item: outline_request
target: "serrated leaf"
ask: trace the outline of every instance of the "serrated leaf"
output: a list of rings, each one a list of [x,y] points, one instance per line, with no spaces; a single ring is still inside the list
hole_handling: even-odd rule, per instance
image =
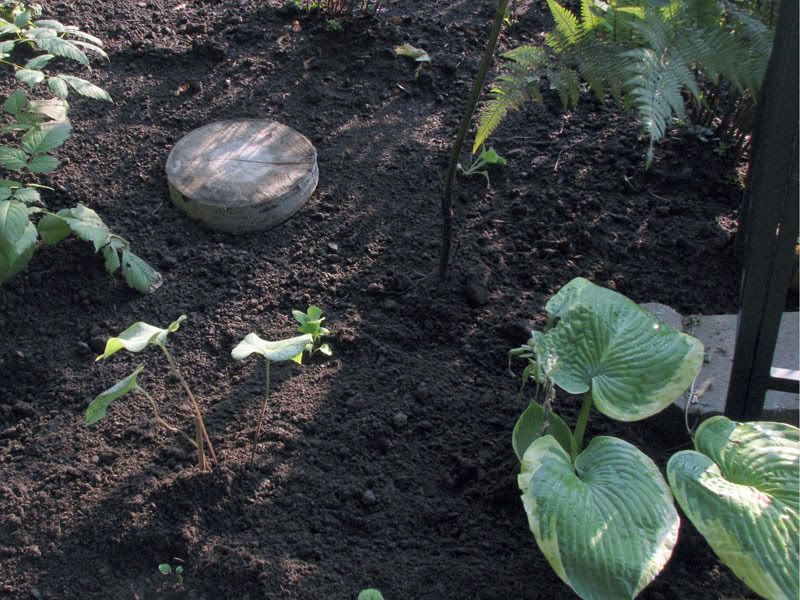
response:
[[[52,99],[34,100],[29,101],[29,109],[34,112],[45,116],[55,121],[63,121],[67,120],[68,104],[63,100],[59,98],[50,98]]]
[[[53,245],[58,243],[70,235],[71,231],[69,224],[64,219],[53,213],[44,215],[38,224],[38,229],[39,235],[43,242],[48,245]]]
[[[16,71],[15,76],[17,80],[28,85],[31,89],[45,79],[45,75],[42,71],[23,68]]]
[[[19,170],[25,167],[28,162],[28,155],[24,152],[22,150],[5,146],[0,146],[0,167],[13,171]]]
[[[700,369],[703,359],[703,346],[700,341],[659,322],[649,313],[621,294],[595,285],[582,278],[575,278],[547,302],[546,309],[551,318],[559,318],[557,325],[546,333],[535,333],[537,362],[553,362],[553,381],[570,394],[582,394],[590,391],[596,408],[605,415],[623,422],[641,420],[661,411],[687,389]]]
[[[94,53],[108,61],[109,59],[107,53],[99,46],[95,44],[79,40],[71,40],[73,44],[79,47]]]
[[[254,333],[250,333],[232,350],[231,355],[236,360],[242,360],[254,353],[259,354],[271,362],[279,362],[293,359],[299,353],[303,352],[307,344],[312,343],[313,339],[311,335],[307,334],[277,341],[268,341],[264,340]]]
[[[680,451],[670,459],[667,468],[668,478],[676,499],[688,517],[723,562],[754,591],[763,597],[776,600],[794,600],[800,596],[800,537],[800,430],[790,425],[766,422],[740,423],[719,416],[710,418],[699,427],[694,437],[695,450]]]
[[[73,26],[67,26],[66,29],[67,34],[71,37],[76,37],[84,39],[88,41],[97,46],[102,47],[104,44],[102,40],[95,36],[85,32],[79,30]]]
[[[36,38],[36,42],[39,47],[49,53],[74,60],[85,66],[89,66],[89,59],[83,51],[71,41],[58,37],[45,35]]]
[[[679,521],[670,492],[655,464],[637,448],[620,439],[603,436],[595,437],[573,463],[567,451],[550,434],[534,440],[524,455],[518,482],[530,527],[542,552],[558,576],[584,600],[609,600],[632,599],[660,572],[668,560],[677,540]]]
[[[103,89],[83,79],[76,77],[61,74],[60,77],[74,90],[79,94],[93,99],[112,102],[111,96]]]
[[[118,251],[110,244],[107,245],[102,248],[102,254],[104,258],[104,265],[107,272],[111,274],[115,273],[120,267],[120,261]]]
[[[0,202],[0,285],[25,268],[35,250],[37,237],[35,226],[30,222],[28,209],[23,203],[12,200]]]
[[[544,410],[542,406],[532,401],[516,422],[512,435],[512,446],[519,461],[523,460],[525,453],[532,443],[544,435],[552,435],[570,456],[577,454],[577,445],[571,430],[563,420],[555,413],[551,411],[548,416],[548,428],[543,431],[544,417]]]
[[[163,283],[163,279],[159,272],[154,269],[145,261],[126,248],[122,253],[122,271],[126,281],[130,287],[142,293],[147,294],[151,293],[160,287]]]
[[[0,43],[0,54],[4,54],[9,55],[14,49],[18,40],[7,40]]]
[[[57,97],[61,99],[65,99],[68,97],[69,89],[65,81],[60,77],[57,76],[48,78],[48,86],[51,92]]]
[[[41,202],[41,197],[39,191],[33,188],[29,187],[25,187],[18,189],[14,192],[14,198],[17,200],[26,204],[33,204]]]
[[[22,149],[29,154],[40,154],[54,150],[64,144],[71,134],[71,126],[68,121],[40,126],[31,130],[22,137],[21,142]]]
[[[46,155],[40,155],[32,158],[30,162],[27,164],[27,168],[31,173],[38,174],[46,174],[51,172],[59,166],[60,161],[54,157]]]
[[[12,24],[8,24],[1,27],[0,28],[0,35],[5,35],[11,33],[17,33],[19,32],[19,28]]]
[[[108,243],[111,231],[98,214],[93,210],[80,203],[74,207],[61,210],[56,214],[67,223],[72,231],[82,240],[92,242],[96,251],[100,251],[102,247]]]
[[[25,68],[31,70],[38,70],[47,65],[55,56],[51,54],[44,54],[34,58],[30,60],[26,63]]]
[[[136,322],[120,334],[107,340],[104,352],[95,359],[98,361],[107,358],[123,349],[136,353],[142,351],[149,345],[165,345],[169,334],[178,330],[182,322],[187,318],[182,314],[177,320],[173,322],[166,328],[161,328],[142,322]]]
[[[144,365],[139,365],[132,373],[117,383],[94,398],[87,408],[85,414],[85,424],[88,426],[95,424],[106,416],[107,409],[112,402],[126,395],[139,389],[137,378],[144,368]]]
[[[3,105],[4,111],[13,115],[16,115],[25,109],[28,103],[28,97],[26,91],[22,89],[17,89],[7,97]]]
[[[25,10],[17,15],[14,21],[14,25],[19,28],[23,28],[29,25],[31,21],[32,16],[30,10]]]
[[[51,29],[58,33],[63,33],[66,31],[66,27],[58,21],[54,20],[36,20],[33,24],[37,26],[42,28]]]

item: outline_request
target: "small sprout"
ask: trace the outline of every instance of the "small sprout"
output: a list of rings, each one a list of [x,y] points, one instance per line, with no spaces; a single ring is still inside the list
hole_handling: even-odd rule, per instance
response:
[[[485,167],[492,166],[506,166],[507,160],[498,154],[494,148],[490,147],[488,150],[483,146],[477,158],[473,161],[471,165],[465,169],[460,163],[457,166],[458,171],[465,176],[480,175],[484,176],[487,182],[487,188],[491,186],[488,171]]]
[[[210,467],[205,452],[205,444],[208,447],[213,463],[217,463],[216,455],[207,432],[200,407],[180,369],[166,346],[168,334],[177,332],[186,316],[182,315],[166,328],[161,328],[142,322],[137,322],[118,335],[107,340],[103,354],[97,357],[96,361],[103,360],[123,349],[136,353],[140,352],[152,345],[158,346],[162,351],[172,372],[181,384],[193,408],[195,424],[195,436],[194,441],[179,429],[165,421],[160,415],[156,402],[138,385],[137,378],[145,366],[139,366],[133,373],[100,394],[92,401],[86,411],[86,425],[92,425],[103,418],[109,405],[114,401],[134,391],[143,394],[150,401],[155,421],[170,432],[183,434],[198,451],[198,466],[201,471],[209,471]]]
[[[369,588],[361,591],[358,595],[357,600],[384,600],[382,593],[378,590],[373,588]]]
[[[431,62],[431,58],[427,52],[421,48],[417,48],[407,43],[395,47],[394,51],[397,56],[401,56],[413,59],[417,62]]]
[[[183,585],[184,579],[184,570],[182,565],[178,565],[173,568],[169,563],[163,563],[158,566],[158,568],[161,574],[168,576],[174,574],[178,585]]]
[[[310,305],[305,313],[296,309],[292,311],[293,316],[299,324],[297,331],[302,334],[310,334],[312,337],[312,342],[305,347],[303,351],[291,359],[302,364],[302,353],[307,351],[310,355],[319,352],[327,356],[332,356],[332,351],[327,343],[321,344],[319,338],[330,335],[330,330],[322,326],[322,322],[325,318],[321,309],[314,305]]]

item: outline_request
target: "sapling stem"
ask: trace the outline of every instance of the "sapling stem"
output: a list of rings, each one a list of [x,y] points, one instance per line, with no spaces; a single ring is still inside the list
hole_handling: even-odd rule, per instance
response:
[[[592,405],[592,399],[591,392],[587,392],[583,397],[583,401],[577,423],[575,428],[574,435],[576,446],[575,456],[571,457],[575,460],[582,449],[583,439],[587,426]]]
[[[151,404],[155,421],[162,427],[168,431],[182,435],[190,444],[197,448],[197,442],[194,440],[182,430],[172,425],[162,418],[158,410],[157,404],[154,398],[141,388],[137,388],[137,391],[145,396]]]
[[[441,205],[442,217],[442,235],[438,278],[440,283],[445,282],[450,259],[453,215],[452,202],[453,185],[461,152],[466,134],[482,90],[488,69],[495,50],[506,12],[509,0],[500,0],[489,37],[467,105],[458,128],[455,141],[452,148],[447,171]]]
[[[204,440],[209,450],[214,465],[218,464],[215,452],[205,427],[201,411],[199,405],[192,392],[187,382],[181,373],[175,361],[167,349],[164,345],[158,344],[164,354],[173,373],[178,379],[186,393],[194,412],[196,425],[196,442],[198,453],[198,465],[201,471],[210,471],[204,449]]]
[[[257,448],[257,441],[259,437],[266,411],[268,402],[270,382],[270,361],[265,358],[265,395],[260,416],[255,434],[253,439],[251,455],[249,464],[252,466],[254,462]]]

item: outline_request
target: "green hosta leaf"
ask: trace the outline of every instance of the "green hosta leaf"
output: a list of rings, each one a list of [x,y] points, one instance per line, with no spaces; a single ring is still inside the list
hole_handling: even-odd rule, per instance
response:
[[[17,89],[7,97],[3,105],[4,111],[11,114],[15,115],[25,109],[28,103],[28,97],[26,91],[22,89]]]
[[[576,442],[571,430],[557,414],[551,411],[548,416],[548,427],[546,431],[542,431],[544,420],[544,410],[542,406],[532,401],[516,422],[512,436],[512,446],[519,460],[522,461],[526,451],[533,442],[544,435],[552,435],[569,455],[573,457],[577,452]]]
[[[38,70],[46,66],[55,56],[51,54],[44,54],[34,58],[30,60],[25,64],[25,68],[31,70]]]
[[[61,99],[66,99],[68,96],[69,90],[67,85],[63,78],[59,77],[49,77],[48,80],[48,86],[51,92],[57,97]]]
[[[43,50],[54,55],[71,59],[76,61],[85,66],[89,66],[89,60],[85,53],[73,42],[56,36],[43,35],[36,38],[36,44]]]
[[[93,425],[105,417],[108,406],[114,401],[130,393],[139,389],[137,378],[139,374],[144,369],[144,365],[139,365],[135,371],[117,383],[94,398],[87,408],[85,414],[85,422],[87,426]]]
[[[703,347],[700,341],[659,322],[649,313],[624,296],[579,278],[569,283],[546,304],[549,316],[560,318],[556,326],[545,334],[535,333],[537,360],[554,362],[553,379],[558,386],[571,394],[583,394],[590,390],[597,409],[606,416],[623,421],[636,421],[660,412],[688,388],[702,365]]]
[[[789,425],[765,422],[739,423],[718,415],[707,420],[697,430],[694,440],[696,450],[681,451],[672,457],[667,466],[668,478],[676,499],[688,517],[723,562],[756,593],[771,600],[796,600],[800,595],[798,564],[800,560],[799,534],[800,526],[800,430]]]
[[[56,214],[45,214],[38,224],[39,235],[44,243],[48,245],[53,245],[58,243],[70,235],[71,229],[67,221]]]
[[[144,294],[152,293],[162,285],[163,279],[159,272],[154,269],[145,261],[129,250],[125,248],[122,252],[122,271],[126,281],[130,287]],[[108,269],[108,257],[106,264]]]
[[[278,362],[292,359],[298,354],[303,352],[307,344],[312,343],[313,339],[311,335],[307,334],[273,342],[264,340],[254,333],[250,333],[232,350],[231,355],[236,360],[243,360],[255,352],[271,362]]]
[[[617,600],[635,597],[662,569],[670,557],[677,539],[679,520],[669,489],[652,461],[632,445],[615,438],[602,436],[594,438],[573,464],[567,452],[551,435],[534,440],[524,455],[518,482],[529,523],[539,547],[558,576],[584,600]]]
[[[25,204],[12,200],[0,202],[0,283],[5,282],[25,268],[35,250],[37,237],[36,229],[29,219],[29,211]]]
[[[40,155],[32,158],[28,163],[27,168],[31,173],[38,174],[46,174],[51,172],[59,166],[60,161],[54,157],[47,155]]]
[[[382,593],[378,590],[373,588],[369,588],[361,591],[358,595],[357,600],[384,600]]]
[[[74,91],[83,96],[98,100],[107,101],[112,101],[111,96],[103,89],[81,78],[62,74],[60,76]]]
[[[31,130],[22,137],[21,142],[22,149],[29,154],[41,154],[55,149],[64,144],[71,134],[71,125],[67,122],[61,122],[37,127]]]
[[[143,322],[136,322],[116,337],[109,338],[106,343],[104,353],[96,358],[96,361],[107,358],[120,350],[125,349],[131,352],[139,352],[143,350],[149,345],[165,345],[169,334],[178,330],[182,322],[186,319],[186,315],[182,315],[165,329],[153,326]]]
[[[0,167],[14,171],[24,168],[28,162],[28,155],[21,150],[6,146],[0,146]]]
[[[32,88],[45,79],[45,75],[42,71],[38,70],[24,68],[22,69],[18,69],[15,74],[16,79]]]

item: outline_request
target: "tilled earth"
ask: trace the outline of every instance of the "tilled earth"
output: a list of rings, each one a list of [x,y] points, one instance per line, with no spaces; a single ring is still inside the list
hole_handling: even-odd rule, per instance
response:
[[[165,275],[159,291],[143,297],[107,275],[89,245],[75,240],[38,251],[27,270],[0,289],[0,596],[18,598],[353,598],[362,587],[379,587],[389,599],[461,598],[572,598],[535,546],[516,488],[517,463],[510,446],[510,432],[525,403],[507,369],[507,352],[541,324],[545,299],[574,276],[584,276],[641,301],[663,301],[685,314],[735,311],[737,286],[731,240],[740,193],[731,164],[717,157],[711,144],[677,134],[659,146],[653,169],[643,170],[644,142],[635,118],[584,97],[578,109],[564,115],[554,92],[544,102],[511,115],[491,141],[510,165],[492,172],[490,189],[482,178],[459,179],[456,200],[456,255],[447,285],[433,286],[439,243],[441,181],[450,144],[480,58],[493,7],[477,0],[395,0],[377,18],[345,20],[341,31],[331,31],[325,18],[262,1],[78,0],[44,3],[46,15],[81,27],[106,40],[111,61],[86,76],[112,93],[113,106],[76,99],[71,112],[75,133],[59,154],[65,164],[47,182],[56,190],[45,196],[51,209],[87,203]],[[168,154],[179,137],[208,122],[237,117],[274,118],[307,135],[319,150],[320,183],[307,205],[276,230],[237,237],[210,232],[185,217],[169,201],[163,168]],[[92,362],[107,338],[138,319],[163,326],[182,314],[189,318],[169,343],[204,408],[221,464],[208,476],[196,472],[190,446],[152,425],[147,401],[137,395],[113,405],[106,420],[89,430],[82,422],[87,402],[142,361],[148,366],[139,382],[160,402],[165,418],[190,424],[178,385],[154,353]],[[324,307],[332,333],[333,358],[275,367],[265,429],[254,469],[246,466],[264,385],[259,361],[234,363],[229,350],[250,330],[273,340],[293,334],[290,311],[311,303]],[[685,520],[672,562],[640,597],[657,600],[752,597]],[[688,441],[667,437],[653,424],[623,425],[597,417],[589,434],[612,433],[637,444],[663,467],[669,455]],[[501,46],[541,41],[549,22],[545,2],[522,2]],[[433,61],[416,77],[414,63],[394,56],[393,47],[406,41],[429,51]],[[163,562],[185,566],[183,586],[157,571]],[[577,400],[559,397],[558,411],[574,423]]]

